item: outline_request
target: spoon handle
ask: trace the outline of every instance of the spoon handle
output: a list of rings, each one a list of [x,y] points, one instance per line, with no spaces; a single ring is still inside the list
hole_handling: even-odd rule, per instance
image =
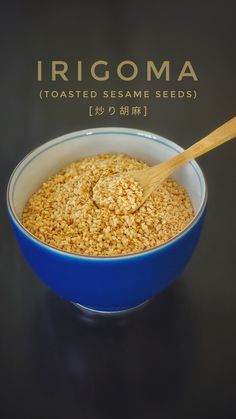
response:
[[[165,163],[166,167],[169,165],[169,169],[172,171],[181,166],[189,161],[194,159],[221,145],[222,144],[236,137],[236,117],[234,117],[228,121],[202,139],[197,142],[188,148],[183,152],[174,157]]]

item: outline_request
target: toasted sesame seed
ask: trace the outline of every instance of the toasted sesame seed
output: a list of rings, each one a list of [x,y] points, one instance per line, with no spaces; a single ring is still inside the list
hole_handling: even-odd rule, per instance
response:
[[[114,256],[128,254],[143,251],[164,243],[180,233],[191,221],[194,215],[194,211],[189,197],[184,188],[171,178],[166,179],[136,212],[130,213],[142,199],[143,190],[133,179],[126,176],[119,176],[120,174],[145,168],[148,164],[123,154],[104,154],[88,157],[72,163],[44,182],[38,190],[31,196],[22,213],[22,222],[25,228],[40,240],[59,249],[74,253],[95,256]],[[116,196],[112,195],[111,190]]]
[[[136,209],[141,205],[143,197],[143,190],[140,184],[136,181],[131,176],[127,175],[115,175],[102,178],[98,181],[93,189],[93,198],[95,202],[99,208],[107,208],[117,214],[126,214],[131,212]]]

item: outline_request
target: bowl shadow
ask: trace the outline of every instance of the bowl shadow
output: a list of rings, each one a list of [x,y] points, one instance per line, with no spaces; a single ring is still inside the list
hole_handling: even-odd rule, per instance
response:
[[[77,413],[89,418],[144,417],[144,412],[150,419],[160,413],[174,418],[183,400],[187,384],[188,369],[191,362],[193,339],[191,316],[186,314],[188,304],[186,290],[183,283],[178,282],[156,297],[147,305],[136,311],[109,317],[88,314],[69,303],[60,299],[49,291],[44,294],[40,305],[36,306],[32,320],[32,348],[29,348],[42,393],[54,405],[59,403],[61,412],[66,412],[68,418]]]

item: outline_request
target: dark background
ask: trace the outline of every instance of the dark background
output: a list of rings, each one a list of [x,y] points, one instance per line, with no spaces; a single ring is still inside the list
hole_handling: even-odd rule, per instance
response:
[[[1,178],[0,269],[0,419],[27,418],[80,418],[84,419],[139,418],[181,419],[190,418],[235,418],[236,360],[236,295],[235,214],[236,210],[235,187],[235,142],[229,143],[200,159],[209,187],[208,215],[199,245],[190,264],[180,279],[142,310],[132,314],[110,319],[87,316],[54,295],[38,280],[27,265],[17,246],[7,219],[5,199],[6,185],[11,172],[20,159],[34,147],[52,138],[74,130],[98,126],[119,126],[136,127],[155,132],[173,140],[185,147],[236,114],[235,87],[236,62],[235,57],[235,2],[147,2],[101,2],[35,2],[11,1],[1,7],[1,106],[0,174]],[[113,70],[120,61],[131,59],[141,66],[145,60],[171,60],[173,78],[171,82],[157,81],[147,84],[142,73],[133,83],[120,83],[113,75],[110,81],[99,86],[86,76],[82,82],[57,83],[56,87],[76,89],[162,89],[197,88],[198,100],[175,100],[149,101],[150,110],[147,117],[133,117],[105,116],[94,118],[88,116],[86,101],[41,101],[38,97],[39,84],[36,80],[36,62],[38,60],[64,60],[71,63],[71,72],[77,60],[81,59],[87,65],[100,58],[109,61]],[[186,59],[191,59],[199,79],[197,83],[190,82],[176,83],[175,73]],[[54,88],[56,84],[45,82],[45,88]]]

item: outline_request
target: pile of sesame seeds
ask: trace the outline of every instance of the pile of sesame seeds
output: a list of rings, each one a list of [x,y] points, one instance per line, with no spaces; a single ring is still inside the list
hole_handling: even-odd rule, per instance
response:
[[[136,210],[142,203],[144,194],[141,186],[132,176],[126,175],[116,175],[114,176],[109,176],[105,178],[102,178],[98,181],[93,189],[93,198],[98,207],[100,208],[104,207],[110,210],[115,212],[115,214],[127,214],[132,212]]]
[[[104,178],[136,170],[143,169],[148,166],[143,162],[123,154],[103,154],[84,158],[69,165],[43,183],[39,189],[31,196],[22,213],[22,222],[25,228],[42,242],[62,250],[83,255],[98,256],[116,256],[144,251],[164,243],[180,233],[191,221],[194,215],[194,211],[189,196],[182,186],[168,177],[137,211],[125,214],[117,210],[117,206],[112,201],[110,208],[103,206],[98,207],[93,199],[93,192],[98,181],[102,183]],[[138,199],[141,198],[141,191],[138,189]],[[133,196],[131,191],[131,207],[133,204]],[[130,183],[127,188],[132,190]]]

